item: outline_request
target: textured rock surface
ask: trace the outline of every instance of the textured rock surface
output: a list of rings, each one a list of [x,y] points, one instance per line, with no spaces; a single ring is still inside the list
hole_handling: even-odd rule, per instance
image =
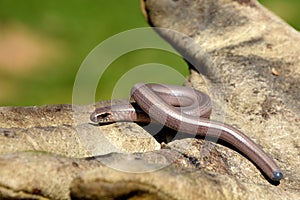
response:
[[[1,154],[9,153],[19,151],[43,151],[71,157],[80,157],[103,154],[113,152],[144,152],[159,149],[160,145],[145,131],[137,125],[120,123],[100,127],[90,124],[89,116],[94,109],[94,105],[86,106],[54,105],[50,106],[34,107],[4,107],[0,108],[0,143],[6,145],[0,145],[0,150]],[[106,105],[108,102],[102,102],[95,106]],[[132,125],[134,128],[130,131]]]
[[[152,26],[169,28],[188,35],[194,40],[166,31],[158,32],[166,39],[194,65],[187,83],[197,88],[203,88],[209,92],[214,102],[214,110],[212,118],[231,124],[244,132],[256,141],[267,152],[272,156],[283,170],[285,177],[279,184],[267,181],[253,164],[237,152],[221,145],[193,138],[179,139],[186,135],[176,135],[178,139],[160,147],[158,143],[137,124],[124,123],[98,127],[89,123],[89,115],[94,106],[73,106],[65,105],[21,108],[17,107],[0,107],[0,198],[63,199],[75,198],[130,199],[298,199],[300,195],[300,138],[299,134],[300,122],[299,87],[300,83],[299,52],[300,37],[298,33],[253,0],[144,0],[142,5]],[[202,78],[198,72],[204,74]],[[127,152],[141,152],[132,154]]]
[[[237,127],[253,138],[274,158],[284,170],[285,178],[276,188],[283,192],[289,189],[291,193],[300,196],[299,191],[300,185],[299,156],[300,148],[299,124],[300,106],[298,99],[300,94],[299,45],[300,34],[262,7],[257,2],[249,0],[245,1],[223,0],[216,1],[200,0],[193,1],[153,0],[145,0],[144,5],[148,14],[148,20],[153,26],[171,29],[185,34],[194,40],[189,40],[184,36],[173,34],[168,31],[157,31],[191,62],[195,70],[204,74],[203,80],[195,71],[191,74],[189,84],[200,89],[205,83],[215,103],[215,112],[212,118],[221,119],[226,114],[226,122]],[[231,156],[232,152],[226,152],[228,163],[232,172],[243,182],[252,182],[259,185],[250,166],[235,156]],[[264,194],[266,188],[262,187],[256,192]],[[250,195],[250,187],[245,187],[249,189],[246,193]],[[281,195],[283,199],[288,198]],[[225,109],[221,110],[222,105]]]

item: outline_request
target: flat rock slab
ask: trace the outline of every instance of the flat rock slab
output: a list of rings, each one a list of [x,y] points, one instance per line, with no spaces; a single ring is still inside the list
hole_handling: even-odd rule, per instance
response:
[[[168,29],[156,31],[169,42],[190,62],[191,74],[186,84],[199,89],[204,88],[211,96],[214,108],[212,118],[231,124],[248,135],[262,147],[282,168],[284,176],[280,183],[269,182],[253,164],[233,149],[215,143],[187,137],[183,134],[177,134],[174,141],[167,144],[160,144],[141,127],[133,123],[121,123],[104,126],[97,126],[89,122],[89,115],[95,109],[94,105],[82,106],[56,105],[37,107],[0,107],[0,198],[27,199],[192,199],[299,199],[300,195],[300,134],[300,115],[299,96],[300,74],[299,59],[300,37],[298,32],[253,0],[146,0],[141,3],[151,26],[171,29],[183,34],[176,34]],[[107,104],[101,101],[96,107]]]
[[[2,154],[20,151],[43,151],[71,157],[81,157],[95,155],[100,155],[112,152],[143,152],[155,150],[160,148],[160,146],[153,137],[140,127],[134,124],[129,124],[119,123],[101,127],[90,123],[89,116],[96,106],[107,105],[108,102],[102,102],[95,105],[82,106],[60,105],[54,105],[35,107],[0,107],[0,142],[7,145],[0,145],[0,153]]]

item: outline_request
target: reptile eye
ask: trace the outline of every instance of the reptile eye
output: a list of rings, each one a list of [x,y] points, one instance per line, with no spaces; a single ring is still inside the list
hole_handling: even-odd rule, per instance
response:
[[[93,114],[90,116],[90,120],[96,123],[101,123],[105,122],[104,123],[109,121],[110,120],[112,115],[110,114],[112,113],[104,112],[106,113],[98,114]]]
[[[98,115],[97,118],[99,121],[105,121],[109,119],[111,115],[110,113],[105,113]]]

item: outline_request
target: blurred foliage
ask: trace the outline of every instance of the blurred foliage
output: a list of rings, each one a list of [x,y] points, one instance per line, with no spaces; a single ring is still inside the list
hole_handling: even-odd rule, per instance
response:
[[[271,10],[279,16],[296,29],[299,30],[300,28],[300,11],[299,13],[300,7],[300,1],[298,0],[259,0],[259,2],[263,4],[266,7]]]
[[[47,63],[42,62],[34,68],[30,68],[26,71],[11,67],[9,69],[0,66],[0,106],[11,105],[35,105],[65,103],[72,103],[72,90],[76,74],[81,64],[89,53],[94,48],[100,43],[106,39],[116,34],[130,29],[148,26],[140,11],[139,0],[124,1],[116,0],[67,0],[63,1],[59,0],[48,0],[43,1],[39,0],[0,0],[0,33],[12,24],[20,24],[26,27],[39,36],[51,42],[55,40],[59,44],[56,49],[57,53],[62,55],[62,58],[50,59]],[[187,66],[181,58],[172,54],[158,50],[150,50],[148,49],[129,53],[123,56],[112,64],[101,79],[95,99],[109,99],[115,83],[122,75],[135,66],[147,63],[161,63],[172,67],[185,76],[188,74]],[[267,6],[290,23],[296,28],[300,27],[298,12],[300,5],[300,1],[293,0],[261,0],[261,2]],[[167,82],[174,83],[171,77],[166,77]],[[178,80],[177,84],[181,84],[183,80]]]
[[[19,73],[8,71],[0,67],[0,84],[7,86],[6,88],[1,88],[2,92],[0,100],[0,105],[34,105],[64,103],[72,103],[72,89],[77,71],[87,55],[100,43],[111,36],[130,29],[142,27],[149,27],[140,11],[139,0],[132,1],[102,0],[76,0],[70,1],[50,0],[46,1],[34,0],[0,0],[0,25],[3,29],[11,24],[18,23],[28,27],[40,36],[53,39],[62,43],[64,48],[57,47],[57,51],[63,55],[63,59],[55,60],[51,60],[47,63],[42,63],[24,74],[24,70]],[[133,67],[140,64],[152,62],[165,64],[173,67],[181,73],[187,75],[187,68],[185,62],[178,56],[157,50],[140,50],[142,51],[131,52],[112,63],[100,81],[99,90],[95,99],[109,99],[116,80]],[[161,42],[165,42],[161,38],[157,37]],[[171,77],[166,77],[166,79],[171,79]]]

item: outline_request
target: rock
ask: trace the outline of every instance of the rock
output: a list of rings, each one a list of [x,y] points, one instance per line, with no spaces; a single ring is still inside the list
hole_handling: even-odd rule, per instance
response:
[[[123,122],[106,126],[97,126],[90,123],[89,116],[94,109],[94,105],[82,106],[60,105],[48,105],[50,106],[32,107],[0,107],[0,142],[7,145],[0,145],[0,153],[2,154],[20,151],[44,151],[71,157],[81,157],[95,155],[100,155],[112,152],[144,152],[159,149],[160,145],[143,129],[135,124],[129,124],[125,126]],[[107,105],[108,102],[102,102],[96,106]]]
[[[0,198],[61,199],[196,199],[298,199],[300,185],[299,130],[300,126],[299,85],[299,33],[253,0],[143,0],[142,4],[150,25],[171,29],[176,31],[157,29],[158,33],[173,45],[190,63],[191,74],[186,84],[199,89],[204,88],[210,95],[213,101],[213,114],[211,118],[231,124],[241,130],[259,144],[278,164],[283,170],[284,178],[278,183],[268,181],[252,163],[232,148],[197,138],[188,138],[183,134],[176,134],[176,140],[161,145],[141,127],[133,123],[121,123],[104,126],[97,126],[89,122],[89,115],[94,109],[93,105],[84,106],[56,105],[37,107],[0,107]],[[96,106],[106,105],[108,102],[102,102]]]
[[[298,100],[300,93],[299,42],[300,36],[298,32],[253,0],[242,1],[238,0],[197,0],[193,1],[179,0],[145,0],[143,2],[149,23],[155,27],[168,28],[174,31],[160,29],[156,31],[169,42],[190,62],[191,75],[187,84],[199,88],[206,86],[214,102],[214,109],[212,119],[223,120],[227,123],[233,125],[251,137],[266,151],[275,159],[284,172],[285,177],[276,188],[281,191],[281,199],[290,199],[291,195],[300,196],[299,191],[294,189],[300,187],[299,148],[300,139],[299,134],[299,128],[300,104]],[[242,183],[264,184],[255,192],[265,194],[265,187],[272,188],[270,184],[265,185],[256,174],[255,170],[238,156],[234,155],[232,151],[224,151],[227,156],[229,168]],[[246,192],[241,197],[247,198],[251,191],[248,186]],[[174,30],[185,35],[175,33]]]
[[[69,199],[69,186],[72,180],[80,173],[89,169],[93,169],[101,165],[101,163],[83,159],[69,158],[47,153],[37,152],[21,152],[17,153],[13,153],[0,156],[0,198],[23,199]]]

